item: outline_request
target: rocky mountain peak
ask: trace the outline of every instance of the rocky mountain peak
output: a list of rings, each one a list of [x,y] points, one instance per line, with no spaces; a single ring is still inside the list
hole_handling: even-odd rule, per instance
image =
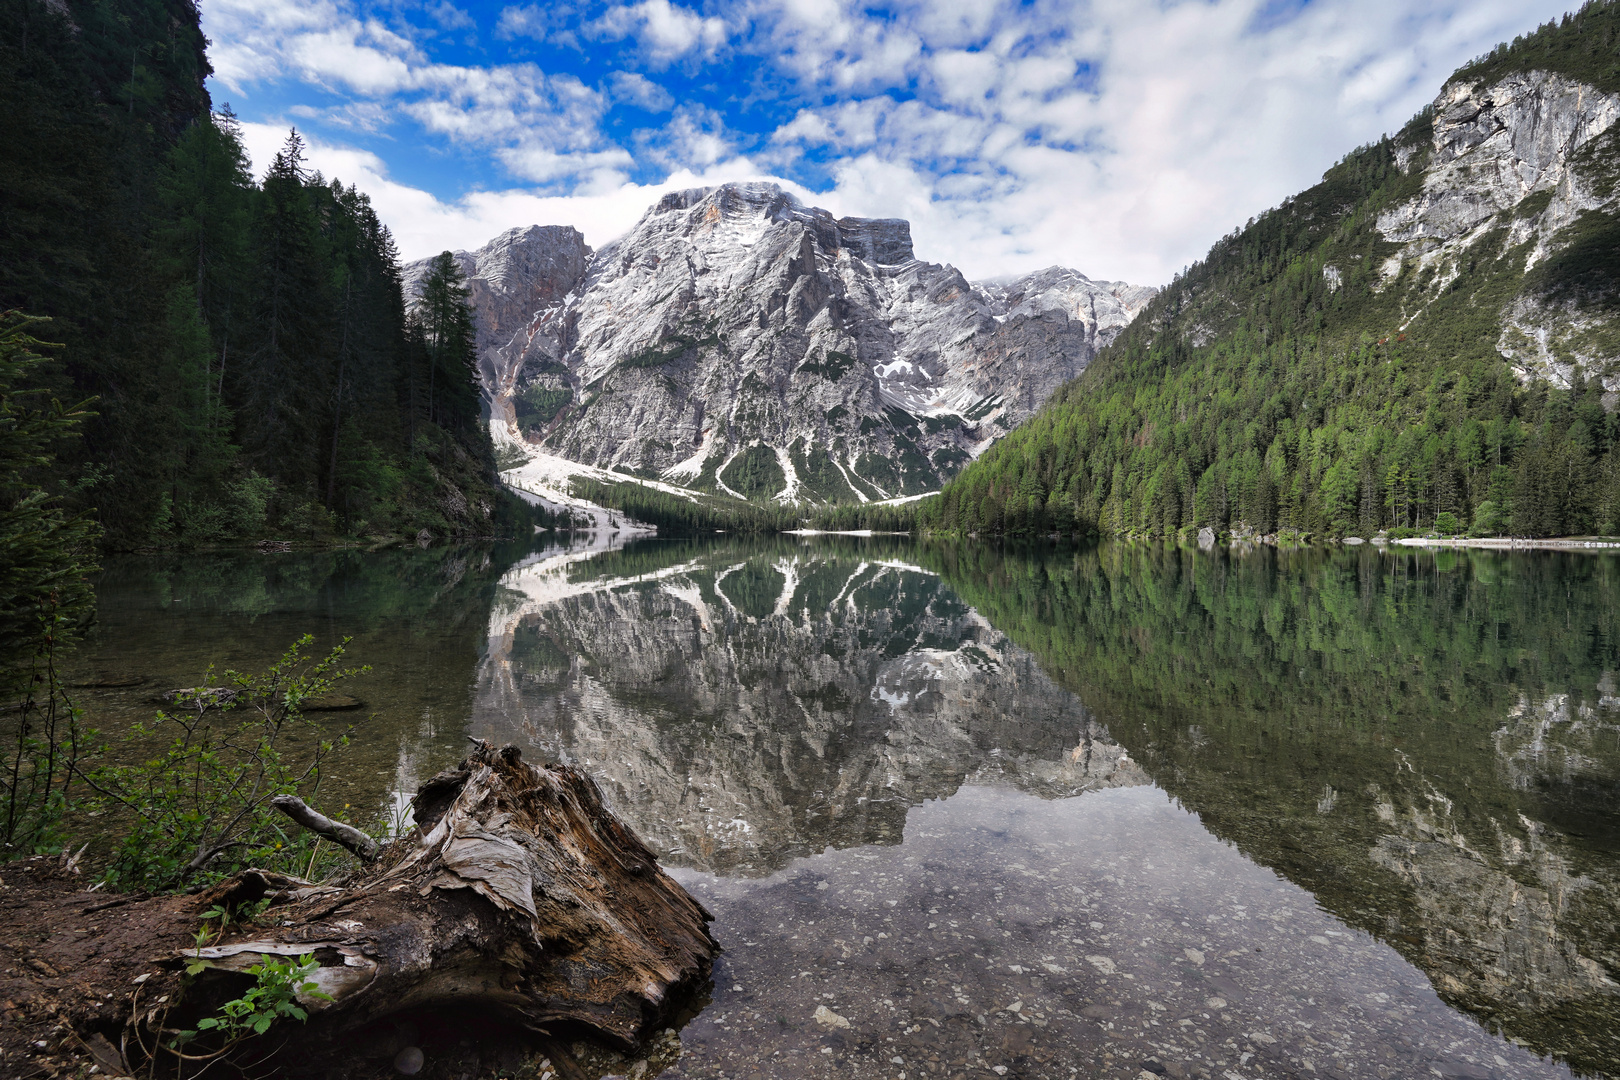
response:
[[[779,225],[797,222],[810,232],[820,247],[834,254],[846,248],[852,256],[873,265],[897,266],[915,259],[908,221],[901,219],[834,218],[828,211],[807,206],[777,184],[766,182],[735,182],[713,187],[688,189],[665,195],[624,239],[633,242],[653,218],[662,219],[670,215],[685,215],[674,225],[694,234],[712,235],[722,242]]]
[[[1025,277],[973,285],[956,268],[917,259],[908,221],[836,217],[771,183],[748,182],[670,192],[653,205],[628,233],[592,253],[576,230],[553,226],[511,230],[463,258],[477,305],[481,362],[498,438],[581,462],[744,497],[826,502],[879,500],[931,491],[1087,365],[1157,290],[1115,282],[1095,282],[1077,271],[1055,266]]]
[[[1612,230],[1620,199],[1612,141],[1620,115],[1620,94],[1606,93],[1568,76],[1544,70],[1526,70],[1492,80],[1452,79],[1434,100],[1432,128],[1396,151],[1407,173],[1422,175],[1418,192],[1377,216],[1377,228],[1385,239],[1401,246],[1382,262],[1380,288],[1394,287],[1409,270],[1431,277],[1434,289],[1445,289],[1480,258],[1478,244],[1500,230],[1509,248],[1524,248],[1518,292],[1502,311],[1497,351],[1511,362],[1521,379],[1542,378],[1567,388],[1579,379],[1599,377],[1610,391],[1620,387],[1620,364],[1611,339],[1602,331],[1608,316],[1581,304],[1579,277],[1567,289],[1545,279],[1545,262],[1574,246],[1604,247],[1602,228]],[[1566,270],[1581,265],[1579,258],[1563,260]],[[1421,313],[1416,307],[1402,330]]]

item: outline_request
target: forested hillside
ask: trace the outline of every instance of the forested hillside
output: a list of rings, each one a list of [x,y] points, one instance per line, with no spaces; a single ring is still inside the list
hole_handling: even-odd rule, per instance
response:
[[[45,484],[76,509],[95,509],[113,547],[169,547],[238,539],[510,532],[526,512],[496,484],[489,437],[480,424],[470,329],[459,272],[447,259],[436,293],[438,309],[406,313],[394,243],[362,192],[308,170],[294,132],[260,183],[254,181],[229,109],[216,114],[203,83],[210,71],[195,5],[189,0],[132,0],[114,5],[78,0],[17,0],[0,8],[0,309],[49,318],[29,332],[54,344],[48,388],[65,401],[95,398],[81,448],[58,460]]]
[[[1620,461],[1615,392],[1620,386],[1620,143],[1620,6],[1596,2],[1461,69],[1437,102],[1396,135],[1350,153],[1314,187],[1231,233],[1162,292],[1093,365],[917,512],[924,527],[968,532],[1090,532],[1168,535],[1200,527],[1345,535],[1386,529],[1540,536],[1620,532]]]

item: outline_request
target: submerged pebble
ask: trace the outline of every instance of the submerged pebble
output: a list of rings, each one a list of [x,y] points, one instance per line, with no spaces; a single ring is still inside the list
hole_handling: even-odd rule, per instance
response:
[[[714,1002],[681,1033],[685,1054],[666,1078],[830,1078],[930,1080],[996,1076],[1037,1080],[1098,1077],[1211,1080],[1299,1077],[1383,1080],[1439,1074],[1510,1080],[1572,1076],[1570,1072],[1488,1032],[1439,1000],[1426,978],[1390,947],[1321,911],[1312,896],[1211,837],[1197,820],[1153,787],[1136,787],[1049,801],[1003,788],[971,786],[910,811],[900,845],[827,851],[759,881],[673,871],[712,912],[725,952],[717,964]]]

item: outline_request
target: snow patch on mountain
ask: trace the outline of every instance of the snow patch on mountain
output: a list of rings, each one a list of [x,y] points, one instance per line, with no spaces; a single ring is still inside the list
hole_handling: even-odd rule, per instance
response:
[[[742,183],[670,193],[652,207],[629,233],[593,252],[574,229],[557,226],[510,230],[477,251],[456,255],[472,284],[478,322],[480,366],[497,440],[557,458],[744,498],[814,503],[875,501],[930,492],[1034,410],[1124,328],[1156,290],[1119,282],[1097,282],[1072,269],[1054,266],[1023,277],[971,284],[953,267],[918,260],[905,220],[837,218],[768,183]],[[412,264],[407,281],[419,281],[426,264]]]

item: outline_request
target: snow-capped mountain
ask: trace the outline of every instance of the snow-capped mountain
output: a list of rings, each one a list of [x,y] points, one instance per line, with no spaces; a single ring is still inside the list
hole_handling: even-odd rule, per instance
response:
[[[482,372],[497,437],[580,462],[749,497],[822,502],[871,501],[931,491],[1083,369],[1155,293],[1153,288],[1093,280],[1057,266],[1020,278],[970,284],[956,268],[918,260],[904,220],[842,218],[805,205],[772,183],[743,183],[671,193],[651,208],[628,234],[593,253],[576,229],[554,226],[510,230],[475,252],[456,253],[474,291]],[[426,267],[419,262],[406,269],[408,291]]]

